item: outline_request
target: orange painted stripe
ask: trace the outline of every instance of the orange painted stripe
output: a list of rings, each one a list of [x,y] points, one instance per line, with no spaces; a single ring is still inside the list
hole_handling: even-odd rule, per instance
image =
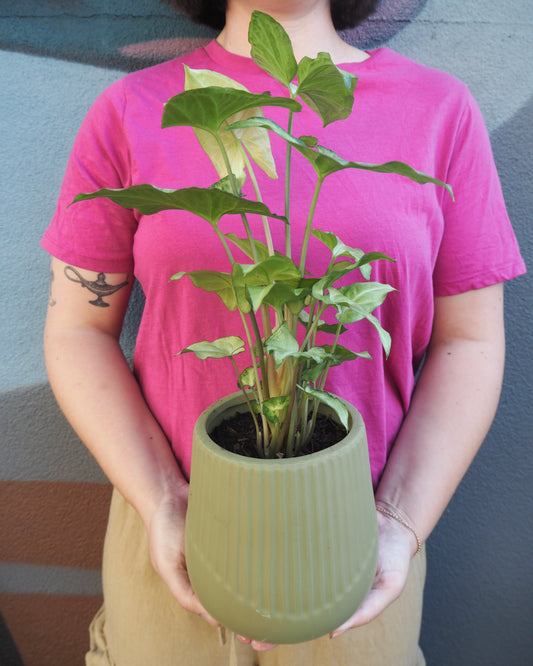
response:
[[[84,656],[89,647],[88,626],[102,602],[102,598],[94,596],[0,595],[0,608],[5,622],[11,634],[25,666],[55,666],[64,665],[75,666],[84,664]]]
[[[59,566],[97,568],[101,567],[101,555],[112,488],[108,484],[61,482],[0,481],[0,561]]]

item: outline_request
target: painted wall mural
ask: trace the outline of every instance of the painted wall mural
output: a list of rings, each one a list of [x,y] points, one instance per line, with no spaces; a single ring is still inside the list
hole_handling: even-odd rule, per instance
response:
[[[185,53],[204,43],[215,34],[210,29],[188,22],[173,10],[154,0],[104,2],[104,8],[95,13],[95,0],[22,0],[10,13],[13,17],[0,34],[0,49],[19,51],[25,53],[58,58],[129,71]],[[367,47],[382,43],[390,38],[419,13],[427,0],[383,0],[376,13],[362,25],[344,33],[348,41]]]
[[[0,663],[4,663],[2,617],[26,666],[51,666],[80,663],[87,644],[87,624],[100,603],[100,559],[110,487],[57,408],[46,379],[40,344],[48,291],[48,257],[38,248],[39,238],[50,219],[74,136],[92,101],[107,85],[127,72],[180,55],[210,40],[215,33],[188,21],[157,0],[0,0],[0,132],[2,139],[0,225],[0,282],[3,286],[3,316],[0,331],[0,543]],[[533,412],[531,343],[533,327],[531,276],[525,276],[507,287],[508,363],[500,410],[483,448],[430,541],[422,645],[431,666],[457,664],[523,666],[533,655],[533,639],[529,626],[533,589],[532,534],[522,532],[523,516],[533,512],[533,496],[531,492]],[[511,217],[527,262],[533,266],[531,147],[533,143],[533,70],[529,65],[533,51],[533,5],[530,0],[382,0],[377,13],[356,29],[343,33],[348,42],[367,48],[385,44],[423,63],[449,71],[468,83],[485,116]],[[127,356],[131,355],[143,296],[137,291],[128,313],[122,342]]]

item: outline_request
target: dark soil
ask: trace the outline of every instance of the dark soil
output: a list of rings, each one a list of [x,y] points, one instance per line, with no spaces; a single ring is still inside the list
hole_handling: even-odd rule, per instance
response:
[[[259,458],[255,445],[256,436],[254,424],[250,414],[247,412],[236,415],[220,423],[210,434],[211,438],[220,446],[231,452],[251,458]],[[313,435],[305,448],[299,451],[298,456],[306,455],[326,449],[343,439],[346,434],[344,427],[326,415],[318,414]]]

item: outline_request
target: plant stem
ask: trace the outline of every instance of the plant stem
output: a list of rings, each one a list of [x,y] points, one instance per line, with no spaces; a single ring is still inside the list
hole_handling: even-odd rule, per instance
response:
[[[229,357],[232,363],[238,379],[238,384],[240,389],[243,394],[245,400],[251,415],[256,429],[256,440],[259,446],[261,439],[261,430],[258,422],[253,410],[251,403],[245,390],[240,383],[240,374],[235,361],[233,357]]]
[[[269,398],[270,396],[268,381],[266,380],[265,355],[261,335],[255,314],[252,310],[249,315],[256,341],[256,346],[250,348],[252,351],[253,358],[255,359],[256,355],[259,356],[259,362],[261,370],[261,386],[262,388],[261,401]]]
[[[295,440],[298,410],[293,407],[296,400],[296,393],[298,380],[296,375],[298,374],[295,370],[293,373],[293,381],[291,389],[290,402],[287,411],[289,417],[285,419],[280,435],[280,444],[285,440],[287,442],[286,449],[287,457],[293,457],[296,449],[295,444]]]
[[[328,373],[330,368],[329,363],[322,374],[321,380],[319,384],[319,389],[323,390],[326,382]],[[335,338],[332,347],[331,352],[334,353],[340,336],[342,325],[341,323],[338,323]]]
[[[261,202],[263,201],[254,170],[247,153],[241,143],[239,143],[240,150],[246,165],[247,170],[253,186],[257,201]],[[270,320],[269,309],[266,305],[261,305],[261,313],[264,337],[267,338],[272,334],[272,329]],[[269,256],[274,256],[275,253],[268,218],[265,216],[261,216],[262,218],[263,225]]]
[[[304,351],[312,345],[311,337],[313,332],[318,324],[319,318],[316,312],[317,300],[313,298],[313,299],[309,305],[309,318],[307,322],[306,329],[306,333],[303,341],[300,347],[300,351]]]
[[[255,351],[248,324],[244,315],[240,309],[237,311],[239,311],[247,340],[248,347],[251,351],[252,366],[256,380],[256,388],[258,396],[258,400],[260,405],[262,404],[265,398],[264,397],[262,382],[262,373],[260,374],[258,369]],[[263,430],[262,442],[263,452],[267,446],[266,440],[268,440],[269,432],[268,422],[265,416],[261,413],[261,418]],[[251,317],[252,325],[256,324],[253,331],[257,331],[257,323],[255,320],[255,316]],[[262,356],[261,363],[261,367],[264,368],[264,361]],[[259,336],[259,341],[262,350],[262,344]],[[259,441],[257,446],[260,446]]]
[[[248,173],[249,174],[257,201],[263,202],[261,194],[255,174],[250,160],[246,151],[243,147],[241,143],[239,143],[240,150],[244,160]],[[269,254],[269,256],[274,256],[275,253],[268,219],[266,216],[261,216],[265,235],[265,239]]]
[[[311,304],[310,309],[310,314],[305,337],[300,347],[300,351],[303,351],[307,348],[313,346],[316,338],[316,335],[320,319],[327,306],[321,306],[318,311],[311,316],[316,306],[317,302],[315,299]]]
[[[239,196],[239,188],[232,170],[228,155],[223,142],[218,132],[215,136],[222,154],[232,188],[233,193],[235,196]],[[246,234],[250,245],[250,249],[254,262],[257,263],[258,259],[257,253],[254,241],[246,215],[242,212],[241,217]]]
[[[233,257],[230,249],[224,236],[217,227],[215,227],[215,231],[219,239],[223,245],[232,267],[235,263],[235,259]]]
[[[291,145],[287,142],[286,151],[285,184],[285,217],[287,221],[285,231],[285,253],[288,258],[292,258],[291,228],[290,227],[290,198],[291,176],[291,169],[292,149]],[[293,122],[294,112],[289,110],[288,129],[288,133],[291,134]]]
[[[319,176],[317,182],[313,196],[304,233],[301,252],[300,264],[299,268],[302,275],[304,275],[307,251],[312,225],[313,219],[320,190],[324,180],[324,176]]]

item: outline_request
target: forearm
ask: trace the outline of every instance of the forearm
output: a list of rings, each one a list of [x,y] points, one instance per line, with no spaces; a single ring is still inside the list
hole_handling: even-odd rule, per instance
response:
[[[114,336],[100,330],[82,327],[57,330],[48,326],[45,332],[45,355],[50,382],[61,408],[79,436],[92,453],[112,483],[138,511],[147,526],[154,508],[163,501],[177,501],[186,496],[187,486],[167,440],[146,404],[139,387]]]
[[[503,333],[491,331],[486,339],[468,339],[460,338],[442,339],[431,347],[424,366],[407,416],[394,446],[376,494],[377,502],[396,509],[416,530],[423,541],[427,538],[436,524],[472,461],[485,437],[494,417],[499,397],[503,372],[504,352]]]

